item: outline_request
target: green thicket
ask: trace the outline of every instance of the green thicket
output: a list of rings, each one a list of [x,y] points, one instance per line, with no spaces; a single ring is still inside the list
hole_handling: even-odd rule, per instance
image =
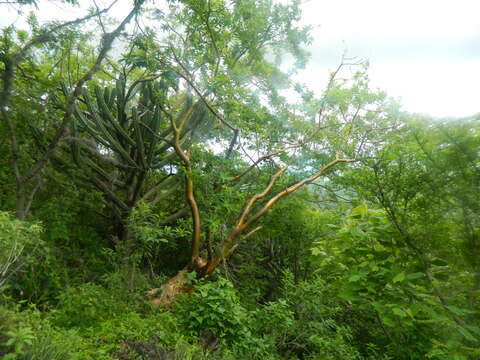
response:
[[[38,24],[34,14],[28,17],[28,31],[6,26],[0,39],[1,108],[0,137],[0,359],[7,359],[387,359],[480,359],[480,196],[480,117],[442,120],[401,112],[397,103],[369,86],[366,63],[342,63],[319,98],[280,70],[282,56],[289,53],[298,67],[305,63],[309,30],[296,25],[301,16],[297,0],[285,5],[267,0],[170,0],[157,8],[155,3],[135,0],[123,21],[108,19],[108,9],[93,9],[87,17],[70,23]],[[41,2],[22,1],[14,5],[25,11],[30,3],[41,9]],[[297,94],[294,102],[284,94]]]

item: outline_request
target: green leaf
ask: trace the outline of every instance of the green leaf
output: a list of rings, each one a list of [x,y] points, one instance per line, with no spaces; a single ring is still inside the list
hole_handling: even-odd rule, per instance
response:
[[[396,326],[396,325],[395,321],[388,317],[382,317],[382,319],[383,323],[389,327],[393,327],[392,328]]]
[[[411,273],[406,276],[408,280],[415,280],[421,278],[425,276],[425,274],[421,272],[416,272],[418,273]]]
[[[354,301],[358,298],[357,297],[352,291],[353,290],[346,288],[348,289],[344,289],[339,295],[342,299],[349,301]]]
[[[457,326],[457,330],[463,335],[466,340],[474,342],[477,342],[478,339],[477,339],[465,328],[461,326]]]
[[[14,353],[9,353],[11,354],[7,354],[2,357],[2,360],[11,360],[16,359],[18,354]]]
[[[386,251],[385,247],[380,244],[376,243],[375,242],[374,246],[373,246],[375,251],[378,252],[382,252]]]
[[[406,315],[410,316],[412,318],[414,318],[414,315],[411,309],[409,308],[404,311],[408,314]]]
[[[353,227],[350,231],[350,234],[355,237],[357,238],[361,238],[365,236],[365,234],[361,229],[357,227]]]
[[[351,215],[354,216],[365,217],[368,213],[368,209],[365,203],[362,203],[351,210]]]
[[[357,274],[353,274],[355,275],[350,276],[348,281],[351,282],[355,282],[361,279],[361,276]]]
[[[396,315],[402,317],[406,317],[407,315],[407,313],[400,308],[395,307],[395,308],[392,309],[392,312]]]
[[[449,306],[446,306],[450,311],[456,315],[460,316],[464,316],[466,314],[474,314],[477,312],[468,309],[464,309],[451,305],[447,305]]]
[[[406,277],[404,272],[402,272],[398,274],[392,279],[393,283],[401,282],[405,280],[405,276]]]
[[[439,258],[436,258],[431,261],[432,266],[433,265],[440,266],[447,266],[449,263],[446,261]]]

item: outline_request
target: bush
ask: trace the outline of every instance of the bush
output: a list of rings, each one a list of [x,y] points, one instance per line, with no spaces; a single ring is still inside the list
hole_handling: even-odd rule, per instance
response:
[[[124,312],[126,305],[118,300],[113,294],[101,286],[95,284],[87,283],[80,286],[67,288],[60,296],[59,306],[58,310],[54,311],[53,317],[56,325],[63,327],[76,327],[85,328],[94,326],[101,322],[111,318],[116,314]]]
[[[0,312],[0,356],[2,360],[8,360],[12,359],[21,360],[62,360],[69,359],[69,347],[62,343],[61,338],[56,331],[47,320],[43,319],[40,312],[34,308],[21,312],[1,307]]]
[[[181,327],[187,336],[196,337],[200,335],[202,331],[207,330],[227,344],[240,345],[245,345],[244,339],[251,337],[247,324],[249,320],[247,314],[247,310],[241,305],[236,291],[231,282],[225,279],[221,278],[216,281],[200,281],[195,287],[195,291],[190,294],[185,294],[179,295],[174,307]]]
[[[267,304],[255,312],[255,331],[265,336],[279,354],[286,358],[319,359],[331,360],[338,359],[362,359],[360,355],[352,344],[352,333],[349,327],[336,321],[336,315],[342,311],[341,304],[326,293],[325,283],[317,279],[295,283],[291,274],[287,273],[285,277],[282,297],[278,300]]]
[[[9,279],[24,266],[33,255],[41,242],[40,236],[42,229],[40,225],[36,223],[32,223],[21,221],[12,217],[9,213],[0,211],[0,287],[6,284]]]

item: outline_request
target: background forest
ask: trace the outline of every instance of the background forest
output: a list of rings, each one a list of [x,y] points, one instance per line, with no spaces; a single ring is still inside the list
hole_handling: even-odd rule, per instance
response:
[[[345,57],[333,73],[323,94],[315,94],[290,76],[308,60],[309,29],[300,26],[300,1],[244,0],[199,0],[131,1],[123,19],[115,20],[109,14],[116,1],[104,9],[96,3],[82,19],[41,24],[28,6],[41,10],[41,1],[0,1],[0,7],[15,6],[25,16],[27,27],[3,27],[0,40],[0,359],[14,359],[266,359],[480,359],[480,160],[480,116],[441,120],[402,112],[398,103],[368,84],[368,63]]]

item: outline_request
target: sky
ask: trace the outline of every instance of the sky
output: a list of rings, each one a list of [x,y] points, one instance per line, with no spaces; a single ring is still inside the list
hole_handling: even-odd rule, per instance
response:
[[[390,96],[401,99],[402,107],[406,111],[430,114],[437,117],[459,117],[472,115],[480,112],[480,0],[457,0],[453,1],[439,0],[337,0],[333,1],[317,0],[309,0],[303,7],[304,11],[303,22],[315,26],[312,33],[314,41],[311,48],[312,56],[310,63],[299,75],[299,79],[318,91],[325,87],[328,71],[336,68],[344,52],[347,56],[368,59],[370,63],[369,74],[372,86],[386,91]]]
[[[480,0],[334,0],[306,0],[303,9],[302,25],[313,25],[312,36],[314,41],[309,49],[312,55],[309,64],[296,75],[296,79],[304,83],[318,93],[325,89],[329,72],[334,70],[341,61],[342,55],[370,61],[369,76],[373,87],[386,91],[390,96],[401,99],[402,110],[427,114],[437,117],[461,117],[480,113]],[[40,18],[69,17],[63,13],[61,5],[41,6]],[[14,12],[6,10],[5,5],[0,5],[0,27],[12,22],[19,17]],[[116,13],[119,17],[129,9],[130,0],[119,0]],[[79,16],[79,14],[70,14],[70,18]]]

